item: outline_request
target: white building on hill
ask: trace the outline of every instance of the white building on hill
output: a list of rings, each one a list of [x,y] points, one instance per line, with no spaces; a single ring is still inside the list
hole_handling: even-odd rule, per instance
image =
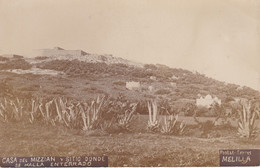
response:
[[[82,56],[87,54],[87,53],[81,50],[66,50],[62,48],[58,47],[54,47],[53,49],[43,49],[35,50],[35,56],[45,56],[49,57],[56,56]]]
[[[130,90],[137,89],[141,88],[140,87],[140,82],[136,82],[132,81],[130,82],[126,82],[126,88]]]
[[[201,95],[200,98],[196,99],[196,105],[199,106],[203,106],[209,108],[211,104],[215,103],[219,103],[217,104],[221,105],[221,99],[219,99],[216,97],[213,98],[212,96],[208,94],[208,95],[203,98]]]

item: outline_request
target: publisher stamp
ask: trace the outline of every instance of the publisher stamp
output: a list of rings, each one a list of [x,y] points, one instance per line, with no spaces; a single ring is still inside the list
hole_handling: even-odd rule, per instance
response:
[[[79,156],[59,157],[49,156],[46,156],[42,157],[0,157],[0,167],[108,167],[108,156]]]
[[[260,149],[234,149],[230,150],[220,150],[219,152],[220,158],[220,166],[259,166],[260,164]]]

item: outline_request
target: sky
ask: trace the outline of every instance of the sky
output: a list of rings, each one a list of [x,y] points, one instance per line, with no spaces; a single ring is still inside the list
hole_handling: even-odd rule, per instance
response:
[[[158,63],[167,65],[174,68],[180,68],[197,71],[219,80],[247,86],[260,90],[260,0],[18,0],[0,0],[0,54],[19,54],[31,57],[33,49],[51,48],[58,46],[67,49],[81,49],[89,53],[102,54],[109,54],[142,63]]]

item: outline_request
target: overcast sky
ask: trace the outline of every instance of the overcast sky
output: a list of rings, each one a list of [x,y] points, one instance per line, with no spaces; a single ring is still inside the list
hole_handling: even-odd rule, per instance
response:
[[[216,79],[229,82],[248,86],[260,90],[260,0],[18,0],[0,0],[0,54],[16,53],[18,54],[29,55],[33,49],[50,48],[57,46],[67,49],[81,49],[91,53],[104,54],[111,54],[115,56],[139,62],[148,63],[158,63],[165,64],[172,67],[179,67],[191,70],[196,70]]]

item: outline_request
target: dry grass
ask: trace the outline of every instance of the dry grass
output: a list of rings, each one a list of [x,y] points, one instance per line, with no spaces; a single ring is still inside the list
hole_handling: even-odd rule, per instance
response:
[[[219,166],[218,149],[248,149],[260,148],[260,144],[254,141],[241,141],[234,137],[224,138],[217,138],[207,139],[191,137],[179,137],[156,134],[151,134],[147,133],[141,134],[136,133],[132,134],[104,135],[89,136],[83,132],[76,130],[69,130],[62,127],[42,127],[40,123],[30,124],[0,123],[1,130],[0,131],[1,140],[0,151],[0,156],[56,156],[105,155],[109,157],[109,166],[192,166]]]

